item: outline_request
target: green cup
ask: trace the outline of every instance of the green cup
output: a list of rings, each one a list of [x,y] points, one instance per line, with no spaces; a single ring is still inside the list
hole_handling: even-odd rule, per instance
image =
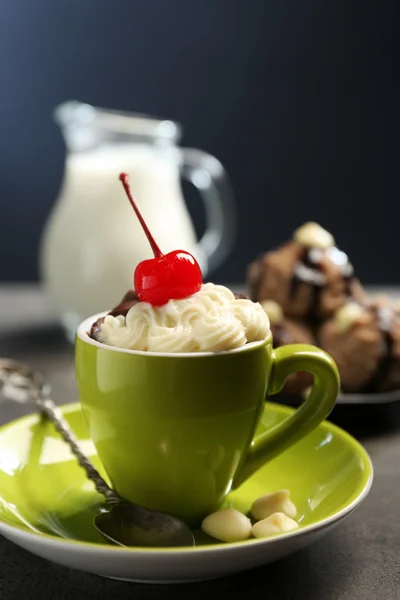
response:
[[[291,345],[272,350],[272,337],[262,342],[249,343],[243,348],[216,354],[208,353],[163,354],[125,350],[104,345],[91,339],[88,332],[97,315],[81,323],[76,336],[76,376],[81,403],[92,439],[113,486],[123,498],[152,509],[166,511],[182,518],[189,524],[198,524],[203,517],[219,508],[230,490],[236,488],[261,466],[305,436],[327,417],[334,405],[339,389],[339,374],[333,361],[323,350],[307,345]],[[288,375],[296,371],[307,371],[314,375],[314,384],[311,392],[300,408],[280,425],[253,440],[255,431],[264,407],[265,396],[279,392]]]

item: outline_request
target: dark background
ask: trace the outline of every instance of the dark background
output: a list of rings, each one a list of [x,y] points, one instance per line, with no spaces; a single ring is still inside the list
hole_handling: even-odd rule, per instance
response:
[[[400,42],[394,2],[307,0],[37,0],[0,0],[0,230],[0,280],[31,280],[37,277],[37,248],[43,224],[56,196],[63,168],[64,148],[62,138],[51,118],[52,109],[65,99],[77,99],[105,107],[149,113],[180,121],[185,129],[184,143],[216,154],[230,174],[240,213],[240,230],[234,251],[213,279],[241,281],[247,263],[259,252],[283,241],[303,220],[316,219],[332,231],[341,247],[349,253],[361,277],[368,283],[400,281],[398,152],[400,95],[396,54]]]

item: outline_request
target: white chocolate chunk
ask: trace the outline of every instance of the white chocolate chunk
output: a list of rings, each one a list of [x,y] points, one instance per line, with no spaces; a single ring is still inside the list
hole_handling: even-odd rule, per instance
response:
[[[365,317],[366,313],[362,306],[354,302],[350,302],[337,310],[335,314],[335,318],[338,328],[341,333],[345,333],[347,331],[357,322],[362,322]]]
[[[228,508],[211,514],[204,519],[201,526],[203,532],[220,541],[227,542],[243,541],[250,537],[252,528],[251,521],[243,514],[233,508]]]
[[[261,302],[261,306],[268,316],[271,326],[282,322],[284,315],[282,308],[278,303],[272,300],[266,300]]]
[[[252,535],[257,538],[261,538],[268,537],[272,535],[295,530],[299,528],[298,523],[284,514],[279,512],[277,512],[264,519],[256,523],[252,528]]]
[[[325,250],[335,245],[335,241],[332,235],[318,224],[313,222],[306,223],[296,230],[293,236],[294,241],[309,247],[319,248]]]
[[[258,521],[265,519],[275,513],[282,513],[291,518],[295,518],[297,514],[297,510],[295,505],[290,499],[290,492],[287,490],[280,490],[276,492],[267,494],[260,497],[254,501],[251,508],[251,512],[254,518]]]

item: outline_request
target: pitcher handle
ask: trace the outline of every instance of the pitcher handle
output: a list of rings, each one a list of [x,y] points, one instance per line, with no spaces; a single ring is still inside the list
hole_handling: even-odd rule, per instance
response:
[[[180,166],[181,176],[193,184],[199,192],[205,207],[206,217],[206,231],[197,244],[207,259],[208,271],[215,270],[227,256],[233,245],[236,229],[236,213],[233,195],[227,174],[223,166],[215,157],[200,150],[191,148],[181,148],[180,153]]]

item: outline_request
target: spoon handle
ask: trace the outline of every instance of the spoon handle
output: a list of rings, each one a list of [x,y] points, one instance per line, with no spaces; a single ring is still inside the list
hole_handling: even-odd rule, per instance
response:
[[[112,490],[98,472],[91,462],[83,453],[80,448],[77,440],[62,415],[60,410],[50,398],[43,396],[40,391],[36,398],[36,403],[43,414],[45,414],[68,445],[78,461],[80,466],[84,469],[89,479],[93,482],[98,493],[104,496],[106,502],[111,504],[119,502],[120,498],[116,492]]]
[[[33,400],[41,412],[49,419],[68,445],[89,478],[93,482],[98,493],[104,496],[107,503],[114,504],[121,500],[118,494],[110,488],[87,457],[82,453],[77,440],[63,417],[62,412],[48,396],[49,388],[45,383],[40,373],[34,371],[26,365],[6,358],[0,358],[0,395],[15,401],[25,403]]]

